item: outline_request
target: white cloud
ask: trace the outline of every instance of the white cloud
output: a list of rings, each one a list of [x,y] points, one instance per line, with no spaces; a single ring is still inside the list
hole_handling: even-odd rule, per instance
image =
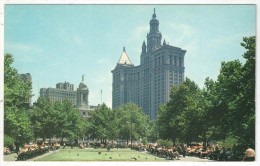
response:
[[[166,21],[168,22],[163,23],[162,27],[164,28],[162,34],[163,35],[162,38],[166,40],[166,43],[168,43],[171,45],[182,48],[182,49],[187,50],[187,54],[190,56],[194,57],[199,56],[199,52],[198,54],[199,48],[199,43],[198,39],[199,39],[198,35],[195,29],[190,26],[186,24],[182,24],[173,22]],[[188,54],[191,53],[193,54]]]
[[[108,59],[104,58],[99,58],[98,60],[97,58],[97,63],[103,65],[107,65],[111,63]]]
[[[40,48],[34,45],[30,44],[16,43],[12,42],[9,42],[5,43],[5,49],[6,51],[13,50],[24,52],[36,52],[38,53],[42,51]]]
[[[61,66],[62,64],[58,62],[59,63],[51,63],[50,66]]]
[[[35,60],[35,56],[39,57],[40,55],[41,57],[42,50],[41,48],[33,44],[28,44],[13,42],[6,42],[4,46],[5,53],[10,53],[14,55],[18,61],[25,62],[33,62]]]
[[[212,49],[213,48],[217,48],[215,47],[219,48],[220,47],[225,48],[225,46],[227,46],[231,44],[237,43],[238,41],[242,41],[243,34],[235,34],[237,35],[229,36],[220,36],[217,38],[211,38],[213,39],[207,42],[207,46]],[[239,43],[238,44],[239,46]]]
[[[131,38],[132,36],[132,40],[138,40],[136,41],[140,42],[145,39],[143,38],[146,37],[146,33],[149,32],[149,26],[145,25],[140,25],[142,26],[138,26],[133,30],[132,34]]]
[[[58,36],[60,39],[62,41],[69,44],[69,45],[76,46],[83,46],[84,42],[84,40],[81,36],[74,34],[69,30],[65,28],[63,28],[58,31],[60,32],[57,32]]]

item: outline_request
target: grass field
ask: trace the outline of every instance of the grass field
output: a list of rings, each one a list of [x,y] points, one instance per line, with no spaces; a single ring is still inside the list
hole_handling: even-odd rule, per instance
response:
[[[49,155],[41,158],[35,161],[167,161],[169,161],[162,158],[159,158],[149,154],[145,152],[139,152],[134,150],[128,149],[110,149],[112,150],[108,151],[105,149],[81,149],[75,148],[73,149],[60,149],[59,151]],[[99,155],[98,152],[102,152]]]

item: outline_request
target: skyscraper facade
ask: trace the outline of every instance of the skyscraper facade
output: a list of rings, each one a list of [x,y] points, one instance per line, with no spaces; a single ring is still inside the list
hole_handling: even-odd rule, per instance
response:
[[[147,114],[151,119],[155,119],[157,115],[157,111],[160,105],[169,101],[170,90],[172,86],[177,86],[184,81],[184,73],[185,69],[184,64],[184,58],[186,51],[178,47],[172,46],[167,44],[165,40],[162,43],[162,36],[159,30],[159,22],[156,17],[155,8],[154,12],[150,21],[150,30],[147,36],[147,46],[145,40],[142,45],[142,50],[140,58],[140,66],[134,66],[126,52],[125,48],[123,48],[123,52],[116,66],[112,72],[113,76],[112,93],[112,107],[115,108],[121,105],[129,102],[133,102],[142,108],[145,114]]]

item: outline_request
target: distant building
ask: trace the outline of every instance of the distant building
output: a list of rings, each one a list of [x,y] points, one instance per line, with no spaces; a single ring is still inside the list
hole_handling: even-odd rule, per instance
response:
[[[69,83],[70,82],[67,82],[63,83],[58,83],[56,84],[56,88],[41,88],[40,91],[40,96],[43,97],[47,98],[52,102],[60,101],[61,102],[66,99],[70,101],[73,105],[74,106],[76,106],[76,96],[77,94],[75,90],[74,92],[74,85]]]
[[[23,82],[32,83],[32,78],[30,74],[31,73],[27,73],[23,74],[19,74],[20,77]],[[24,104],[25,107],[27,108],[32,107],[32,95],[33,97],[32,93],[32,89],[30,92],[30,96],[27,102],[25,103]]]
[[[70,101],[73,105],[73,106],[79,110],[81,115],[85,118],[89,117],[89,112],[94,110],[98,107],[96,106],[90,106],[89,103],[88,99],[89,91],[88,87],[84,84],[84,76],[82,76],[82,81],[76,91],[74,91],[74,85],[69,83],[69,82],[62,83],[58,83],[56,84],[56,88],[41,88],[40,91],[40,97],[44,97],[50,99],[51,102],[53,103],[57,101],[59,101],[61,102],[66,99]]]
[[[147,35],[147,46],[144,40],[142,46],[142,50],[140,58],[141,64],[138,66],[134,66],[126,52],[125,47],[123,48],[123,52],[114,70],[112,70],[113,77],[112,94],[112,107],[115,108],[121,105],[126,103],[131,102],[135,103],[143,109],[144,113],[148,115],[151,119],[155,119],[157,115],[157,110],[160,105],[169,101],[170,89],[174,86],[178,85],[184,81],[184,57],[186,50],[167,44],[165,40],[161,43],[162,36],[159,30],[159,22],[156,18],[155,9],[150,22],[150,31]]]
[[[82,77],[82,82],[80,83],[78,88],[77,89],[77,108],[79,109],[80,113],[84,118],[88,118],[90,114],[90,112],[95,110],[98,107],[96,106],[90,106],[89,103],[88,99],[89,91],[88,87],[84,84],[84,74]]]

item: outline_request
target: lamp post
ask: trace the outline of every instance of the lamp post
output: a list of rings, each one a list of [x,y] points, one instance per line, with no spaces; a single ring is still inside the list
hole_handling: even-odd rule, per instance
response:
[[[131,148],[132,150],[132,112],[131,110],[131,114],[130,125],[130,136]]]

